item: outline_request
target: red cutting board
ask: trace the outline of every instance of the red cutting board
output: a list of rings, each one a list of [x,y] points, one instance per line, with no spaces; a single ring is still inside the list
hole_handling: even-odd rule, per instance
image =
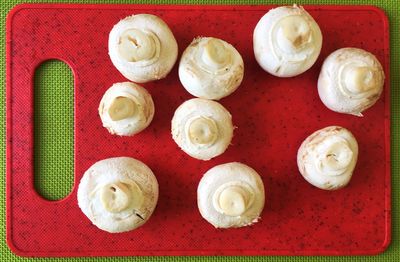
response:
[[[374,254],[384,251],[390,243],[390,149],[389,44],[388,21],[382,10],[369,6],[305,6],[320,26],[324,37],[322,52],[318,61],[309,71],[297,77],[287,79],[274,77],[263,71],[255,61],[252,46],[252,34],[257,21],[274,6],[163,6],[141,5],[19,5],[11,11],[7,19],[7,242],[12,251],[21,256],[126,256],[149,255],[343,255]],[[196,160],[183,153],[173,141],[170,134],[170,121],[176,108],[184,101],[191,98],[179,82],[176,65],[166,79],[144,85],[153,97],[156,108],[154,120],[146,130],[133,137],[111,136],[102,125],[96,109],[103,94],[113,83],[127,80],[113,67],[108,55],[108,35],[113,25],[126,16],[138,13],[150,13],[160,16],[172,28],[179,45],[179,54],[197,36],[212,36],[221,38],[233,44],[243,56],[245,67],[245,78],[239,89],[221,102],[232,114],[236,129],[232,144],[224,154],[210,161]],[[36,66],[50,58],[62,59],[73,69],[75,80],[75,163],[74,186],[71,193],[64,200],[52,202],[42,199],[35,191],[33,185],[33,77]],[[77,203],[77,187],[84,172],[96,161],[115,156],[130,156],[145,162],[156,174],[160,188],[159,202],[153,216],[143,227],[127,233],[113,234],[104,232],[92,225],[79,209]],[[266,191],[266,205],[260,222],[250,227],[226,230],[216,229],[202,219],[197,209],[196,191],[199,180],[210,167],[232,161],[240,161],[253,167],[262,177]],[[363,48],[374,53],[383,65],[387,76],[384,93],[378,102],[360,118],[330,111],[320,101],[317,91],[317,80],[323,59],[334,50],[348,46]],[[359,142],[360,152],[358,163],[352,180],[346,188],[331,192],[318,189],[307,183],[298,172],[296,162],[297,150],[303,140],[314,131],[330,125],[340,125],[351,130]]]

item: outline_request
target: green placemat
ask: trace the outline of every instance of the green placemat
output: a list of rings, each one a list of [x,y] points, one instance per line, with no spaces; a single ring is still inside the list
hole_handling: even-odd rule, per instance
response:
[[[3,172],[0,178],[0,261],[57,261],[61,260],[76,261],[129,261],[133,259],[137,261],[246,261],[250,262],[261,261],[400,261],[399,229],[400,217],[399,202],[400,190],[397,186],[399,182],[400,161],[399,157],[400,103],[399,75],[400,55],[400,41],[399,36],[400,28],[400,2],[396,0],[371,0],[367,1],[355,0],[308,0],[296,1],[297,4],[371,4],[383,8],[390,18],[391,32],[391,66],[392,140],[391,144],[392,156],[392,243],[385,253],[375,256],[339,257],[151,257],[91,258],[23,258],[15,256],[8,248],[5,241],[5,21],[8,11],[15,5],[24,1],[16,1],[9,0],[1,2],[0,51],[1,59],[0,68],[1,72],[0,77],[3,86],[0,90],[0,96],[2,105],[0,113],[0,135],[3,141],[0,153],[1,157],[0,167]],[[68,194],[74,179],[69,175],[73,169],[73,90],[67,87],[72,87],[73,77],[67,66],[60,62],[53,62],[45,63],[35,74],[35,86],[41,91],[36,94],[35,101],[39,108],[39,113],[35,115],[36,128],[38,129],[41,123],[46,128],[40,128],[40,132],[35,132],[35,140],[42,141],[43,146],[35,148],[35,154],[44,157],[37,157],[35,164],[35,170],[42,175],[36,177],[35,185],[41,195],[49,199],[60,199]],[[136,3],[167,4],[285,4],[292,5],[292,1],[275,0],[255,1],[235,1],[231,0],[219,1],[208,0],[164,1],[159,0],[145,1],[131,1],[125,0],[105,1],[97,0],[89,3],[131,4]],[[25,1],[30,3],[53,2],[76,3],[88,3],[84,1]],[[64,115],[68,117],[50,121],[56,115]],[[57,162],[58,158],[67,159],[61,163]],[[49,98],[52,94],[54,98],[52,102]],[[47,178],[58,178],[53,182],[49,182],[55,180]],[[41,104],[42,100],[47,102]]]

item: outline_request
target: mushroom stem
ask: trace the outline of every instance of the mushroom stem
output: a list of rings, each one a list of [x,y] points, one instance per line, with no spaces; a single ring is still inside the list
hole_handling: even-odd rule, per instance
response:
[[[131,99],[127,97],[119,96],[114,99],[111,103],[108,112],[110,117],[113,121],[117,121],[131,117],[135,114],[136,110],[136,103]]]
[[[118,182],[105,185],[101,188],[100,196],[101,202],[105,210],[106,210],[112,213],[117,213],[125,210],[131,207],[139,207],[143,200],[143,195],[141,190],[136,183],[132,181],[128,184],[129,183]]]
[[[326,142],[321,144],[319,150],[317,149],[320,153],[317,157],[317,162],[316,160],[318,170],[323,174],[329,176],[334,176],[341,175],[346,172],[353,159],[353,152],[346,141],[342,139],[338,139],[328,138]]]
[[[203,116],[199,116],[201,117],[196,117],[188,121],[187,134],[190,140],[193,144],[206,145],[212,145],[216,140],[218,136],[218,128],[214,120],[210,118]]]
[[[247,210],[248,204],[248,198],[249,200],[248,192],[241,187],[239,186],[229,186],[222,191],[219,196],[218,201],[220,209],[223,213],[229,216],[239,216],[243,214]]]
[[[352,68],[348,70],[348,72],[345,77],[345,80],[347,88],[353,93],[360,93],[365,92],[375,87],[376,85],[375,81],[374,80],[374,74],[370,67],[364,66],[359,66],[357,67],[352,67]]]
[[[118,45],[119,55],[124,59],[129,62],[135,62],[143,60],[149,60],[155,55],[156,51],[156,45],[155,41],[154,36],[146,33],[141,30],[135,29],[130,29],[123,32],[120,37]]]
[[[207,41],[203,48],[202,57],[203,62],[208,66],[215,69],[220,69],[230,62],[230,52],[225,48],[224,44],[221,40],[213,38],[212,38]]]
[[[281,44],[282,49],[286,51],[291,50],[296,50],[302,48],[306,44],[310,42],[311,36],[311,31],[310,27],[304,19],[300,16],[296,15],[292,15],[282,19],[280,22],[280,28],[283,38],[277,43]]]

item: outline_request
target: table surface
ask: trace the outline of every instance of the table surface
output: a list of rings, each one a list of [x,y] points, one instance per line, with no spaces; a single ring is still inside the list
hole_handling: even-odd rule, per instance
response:
[[[296,1],[297,4],[371,4],[380,7],[387,13],[391,26],[391,66],[392,140],[391,144],[392,154],[392,243],[384,253],[376,256],[340,257],[235,257],[170,257],[166,258],[158,257],[146,257],[134,258],[140,261],[156,261],[160,260],[183,261],[209,261],[213,260],[218,261],[307,261],[394,261],[400,258],[399,232],[400,212],[397,207],[400,191],[397,186],[400,165],[399,154],[399,130],[400,126],[399,119],[400,106],[399,73],[399,51],[400,47],[399,36],[393,32],[399,32],[400,18],[400,2],[396,0],[389,1],[379,0],[364,1],[358,0],[323,0],[315,1]],[[72,178],[61,179],[56,185],[58,189],[54,190],[56,184],[47,182],[45,178],[51,177],[54,168],[51,164],[61,155],[67,160],[58,167],[63,172],[70,172],[73,160],[72,154],[73,150],[73,122],[72,117],[54,123],[45,129],[41,128],[37,138],[55,144],[52,148],[48,147],[44,144],[38,149],[38,154],[46,155],[47,162],[37,163],[37,167],[44,175],[35,181],[40,193],[48,199],[58,199],[67,195],[73,183]],[[42,88],[44,96],[49,94],[48,90],[55,90],[65,97],[72,97],[71,92],[65,89],[66,84],[71,83],[73,78],[67,67],[60,63],[49,62],[37,72],[37,83]],[[0,151],[1,159],[0,165],[4,172],[0,179],[0,235],[1,239],[0,246],[0,261],[46,260],[42,258],[36,259],[19,258],[8,249],[5,240],[5,107],[2,105],[0,116],[0,134],[3,140],[2,147]],[[89,3],[107,3],[116,4],[121,3],[186,4],[291,4],[291,2],[279,0],[272,1],[268,0],[260,1],[202,1],[138,1],[109,1],[93,1]],[[8,12],[13,6],[24,1],[5,0],[1,5],[1,31],[0,52],[1,58],[0,68],[1,72],[0,77],[3,87],[0,91],[0,98],[4,106],[5,103],[5,19]],[[57,114],[67,114],[73,110],[67,106],[62,108],[56,105],[65,104],[72,106],[72,100],[67,99],[45,104],[39,106],[47,110],[54,109]],[[123,258],[71,258],[62,260],[80,261],[87,260],[104,261],[120,261],[133,259],[128,257]],[[51,131],[55,128],[63,128],[63,136],[52,136]],[[39,115],[34,121],[44,122],[52,115]],[[84,1],[61,1],[71,3],[84,3]],[[26,2],[39,3],[44,1],[25,1]],[[62,141],[53,141],[58,138],[63,137]],[[40,81],[41,77],[46,77],[46,81]],[[62,2],[60,1],[45,1],[47,2]],[[56,258],[47,260],[60,260]],[[60,147],[67,150],[59,150]],[[55,76],[50,74],[56,72]]]

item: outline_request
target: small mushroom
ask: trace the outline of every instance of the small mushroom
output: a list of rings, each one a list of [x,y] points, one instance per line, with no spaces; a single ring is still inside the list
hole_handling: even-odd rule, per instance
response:
[[[318,80],[318,90],[320,98],[325,105],[332,110],[341,113],[351,114],[357,116],[362,116],[362,112],[376,103],[382,93],[385,79],[384,71],[380,63],[374,55],[364,50],[356,48],[342,48],[329,55],[324,62]]]
[[[233,127],[231,115],[222,105],[214,101],[199,98],[195,98],[186,101],[176,109],[175,113],[171,122],[171,131],[173,139],[184,152],[195,158],[203,160],[208,160],[221,154],[226,150],[230,143],[233,136]]]
[[[160,18],[154,15],[146,14],[138,14],[127,17],[116,24],[110,32],[108,45],[110,58],[115,67],[128,79],[134,82],[143,83],[164,78],[171,70],[177,60],[178,46],[173,34],[166,23]]]
[[[179,66],[179,77],[182,84],[189,93],[197,97],[208,99],[218,100],[231,94],[237,89],[242,81],[244,72],[244,65],[242,57],[236,49],[230,44],[220,39],[209,37],[198,37],[193,40],[183,53]]]
[[[143,225],[149,219],[155,208],[158,198],[158,183],[156,178],[150,168],[143,163],[135,159],[127,157],[117,157],[102,160],[95,163],[85,172],[80,182],[77,195],[79,207],[94,225],[103,230],[111,233],[126,232],[137,228]]]
[[[284,6],[272,9],[261,18],[255,28],[253,36],[253,47],[256,60],[263,69],[273,75],[280,77],[292,77],[301,74],[309,69],[316,61],[320,53],[322,45],[322,35],[319,26],[309,13],[304,10],[301,6],[294,5],[292,6]]]
[[[256,171],[250,167],[244,164],[236,162],[232,162],[213,167],[205,173],[200,182],[197,190],[198,208],[203,218],[217,228],[226,228],[247,226],[255,223],[260,219],[260,215],[263,209],[265,200],[264,187],[262,180]]]
[[[358,145],[356,140],[349,130],[338,126],[330,126],[315,132],[305,139],[298,150],[297,159],[298,168],[304,179],[313,185],[321,189],[330,190],[335,190],[346,186],[349,182],[352,176],[358,157]]]
[[[112,134],[116,134],[122,136],[132,136],[144,130],[151,122],[153,118],[155,109],[154,108],[154,104],[151,96],[146,89],[132,82],[123,82],[121,83],[115,83],[106,91],[101,100],[98,111],[104,127]]]

